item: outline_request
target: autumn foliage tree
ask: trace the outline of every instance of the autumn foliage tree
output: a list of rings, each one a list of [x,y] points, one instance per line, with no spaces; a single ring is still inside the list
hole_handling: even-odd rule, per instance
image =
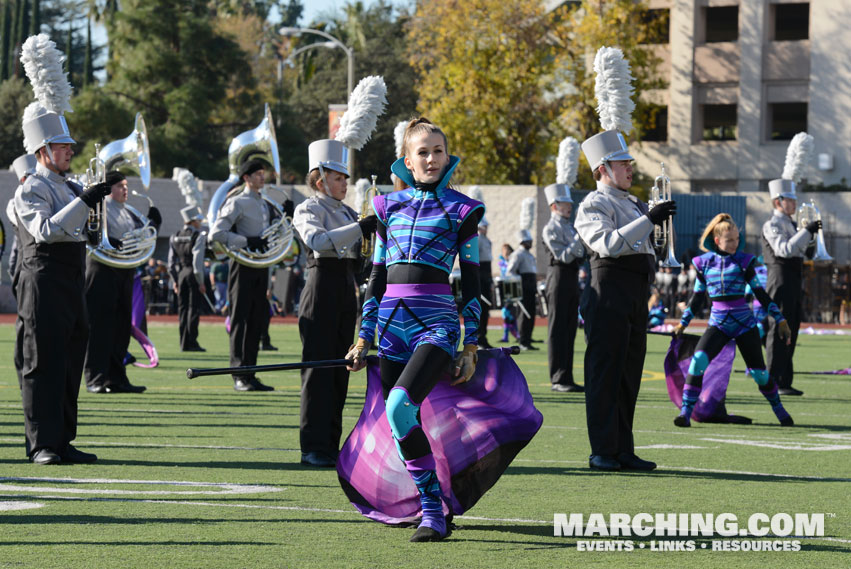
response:
[[[486,184],[506,183],[543,185],[554,181],[558,141],[571,134],[581,141],[600,130],[595,110],[593,61],[596,50],[603,45],[620,47],[631,64],[635,78],[636,100],[642,91],[664,86],[655,71],[658,59],[647,45],[657,32],[645,23],[646,5],[634,0],[584,0],[580,3],[567,3],[549,12],[542,3],[519,0],[437,0],[419,4],[408,30],[408,56],[418,75],[419,111],[446,129],[451,151],[463,157],[457,181]],[[642,117],[636,116],[637,127],[642,129]],[[580,169],[589,180],[591,174]]]

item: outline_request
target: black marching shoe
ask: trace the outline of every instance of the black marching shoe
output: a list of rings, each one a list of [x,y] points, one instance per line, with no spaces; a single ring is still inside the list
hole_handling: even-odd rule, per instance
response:
[[[48,448],[42,448],[34,451],[30,457],[30,461],[35,464],[41,465],[62,464],[62,458],[52,450]]]
[[[621,469],[628,470],[651,471],[657,467],[656,463],[641,459],[633,453],[621,453],[617,456],[617,460],[621,465]]]
[[[551,385],[551,390],[555,392],[570,393],[580,393],[584,392],[584,387],[580,385],[574,384],[566,384],[556,383]]]
[[[196,346],[185,347],[187,348],[182,348],[181,351],[186,352],[206,352],[206,349],[202,347],[199,345],[194,345]]]
[[[779,394],[785,396],[802,396],[803,392],[790,386],[791,387],[779,388],[778,391]]]
[[[273,391],[275,387],[261,383],[259,379],[255,378],[252,378],[247,380],[243,379],[236,379],[234,382],[234,390],[242,392],[257,391]]]
[[[537,351],[540,349],[530,344],[519,344],[520,350],[523,351]]]
[[[266,343],[262,345],[260,349],[263,351],[278,351],[279,349],[275,346],[270,343]]]
[[[62,462],[67,463],[72,463],[87,464],[96,462],[97,456],[93,453],[88,453],[80,450],[69,444],[67,450],[62,455]]]
[[[301,455],[301,464],[309,466],[324,468],[332,468],[336,466],[336,462],[328,456],[318,452],[303,452]]]
[[[129,383],[123,384],[108,385],[104,388],[106,393],[141,393],[146,390],[146,386],[133,385]]]
[[[87,392],[91,393],[100,394],[107,393],[105,386],[100,384],[95,384],[93,385],[87,385],[86,388]]]
[[[589,458],[589,467],[592,469],[604,471],[619,471],[621,468],[621,464],[611,456],[601,455],[591,455]]]

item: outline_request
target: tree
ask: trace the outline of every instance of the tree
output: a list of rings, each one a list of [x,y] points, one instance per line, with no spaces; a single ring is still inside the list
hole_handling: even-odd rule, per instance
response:
[[[125,0],[115,15],[110,43],[113,55],[108,65],[110,80],[104,90],[104,94],[116,98],[123,107],[143,112],[151,141],[152,165],[156,175],[170,175],[172,167],[179,166],[188,168],[202,178],[221,178],[227,175],[226,150],[231,137],[239,132],[242,124],[221,123],[212,120],[226,100],[226,92],[229,86],[252,85],[251,69],[244,53],[234,41],[216,30],[206,0],[188,0],[178,3],[167,0]],[[243,101],[246,115],[255,115],[259,101]]]
[[[365,9],[361,3],[349,4],[343,19],[333,20],[323,29],[347,44],[355,47],[355,84],[360,78],[370,75],[382,75],[387,87],[388,106],[378,122],[376,131],[363,149],[355,153],[355,174],[358,178],[376,174],[380,183],[389,184],[391,180],[389,168],[395,157],[393,130],[398,121],[409,118],[414,114],[416,103],[413,70],[405,58],[405,27],[408,16],[395,13],[394,8],[386,1],[380,0]],[[347,102],[346,54],[340,49],[315,49],[305,52],[315,72],[305,75],[300,67],[287,73],[295,88],[287,104],[297,130],[288,141],[287,153],[282,150],[282,158],[299,179],[303,179],[307,169],[307,146],[311,141],[328,137],[328,104]],[[365,42],[361,48],[357,39],[349,36],[349,30],[360,28]],[[308,43],[301,44],[293,43],[292,50]],[[352,25],[353,18],[358,20],[357,26]]]
[[[581,5],[567,3],[548,13],[542,3],[517,0],[439,0],[419,5],[408,30],[410,60],[418,74],[419,110],[447,130],[451,152],[460,154],[463,160],[457,180],[481,183],[551,183],[555,178],[555,158],[559,141],[568,134],[582,140],[599,131],[594,98],[594,72],[585,66],[593,61],[593,54],[603,44],[620,47],[632,65],[637,93],[660,85],[653,80],[656,62],[652,53],[643,46],[647,26],[640,17],[645,7],[634,0],[583,1]]]
[[[17,157],[24,153],[22,128],[21,121],[25,107],[34,100],[33,92],[26,79],[12,77],[0,84],[0,167],[5,168]]]
[[[462,163],[455,181],[488,184],[515,183],[519,184],[542,183],[547,176],[547,162],[557,146],[560,130],[557,121],[561,108],[560,98],[552,95],[560,87],[557,72],[558,54],[551,37],[563,23],[547,15],[543,2],[526,2],[522,0],[437,0],[427,4],[420,3],[408,29],[408,58],[416,71],[420,112],[444,128],[449,140],[449,151],[462,157]]]
[[[0,83],[8,77],[9,69],[9,61],[11,54],[11,35],[12,25],[11,4],[12,0],[2,0],[2,6],[0,6]]]

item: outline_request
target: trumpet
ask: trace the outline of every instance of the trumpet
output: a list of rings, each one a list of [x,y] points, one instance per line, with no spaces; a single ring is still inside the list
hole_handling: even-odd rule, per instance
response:
[[[377,194],[376,175],[371,175],[372,186],[364,193],[364,197],[361,206],[359,220],[362,220],[370,214],[370,209],[373,199]],[[367,259],[371,258],[374,250],[375,237],[374,233],[367,237],[362,238],[361,255]]]
[[[105,208],[104,202],[100,201],[94,207],[90,209],[87,227],[90,233],[100,233],[100,240],[97,246],[106,250],[114,250],[115,248],[109,243],[108,236],[108,217]],[[100,157],[100,144],[95,143],[95,156],[90,160],[89,165],[86,171],[86,185],[89,186],[100,183],[105,181],[106,170],[104,161]]]
[[[654,247],[658,250],[665,249],[665,257],[661,264],[662,267],[671,268],[678,268],[682,266],[677,260],[675,254],[675,238],[672,215],[667,220],[663,222],[661,226],[654,226]],[[660,203],[672,200],[670,178],[666,175],[664,163],[661,163],[661,174],[655,178],[654,185],[651,190],[650,200],[648,206],[651,208]]]
[[[821,215],[819,210],[812,200],[802,203],[797,212],[798,222],[798,227],[803,227],[815,221],[821,221]],[[833,260],[833,257],[827,252],[825,244],[823,228],[820,228],[812,240],[815,245],[815,249],[812,260],[816,262],[828,262]]]

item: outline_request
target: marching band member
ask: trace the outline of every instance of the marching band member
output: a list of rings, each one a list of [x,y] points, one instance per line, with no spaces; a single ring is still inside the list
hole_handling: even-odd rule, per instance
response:
[[[371,215],[359,221],[357,213],[343,202],[348,190],[347,147],[338,140],[316,140],[308,147],[309,165],[307,184],[315,193],[295,209],[294,226],[309,251],[308,262],[309,271],[299,307],[299,330],[303,348],[302,361],[334,359],[346,353],[351,344],[357,316],[356,283],[361,239],[375,232],[377,217]],[[300,439],[302,464],[321,467],[333,467],[336,463],[342,432],[342,414],[348,387],[349,371],[343,368],[302,369]]]
[[[180,349],[185,352],[202,352],[206,351],[198,342],[198,327],[203,300],[202,295],[206,294],[204,263],[207,241],[207,234],[201,230],[203,215],[199,207],[191,205],[179,210],[185,226],[171,237],[168,259],[168,270],[177,299],[179,322]]]
[[[693,296],[680,321],[673,331],[676,336],[681,335],[693,317],[701,308],[706,294],[711,300],[711,311],[707,330],[699,340],[691,361],[683,390],[681,413],[673,422],[680,427],[689,427],[692,413],[700,395],[704,373],[712,360],[730,340],[734,339],[747,366],[748,371],[771,406],[782,426],[791,426],[794,422],[781,403],[776,384],[766,371],[756,318],[744,298],[747,284],[776,323],[783,339],[790,338],[790,329],[779,310],[757,279],[754,256],[741,252],[738,228],[729,214],[722,213],[715,216],[706,227],[701,237],[700,248],[707,253],[693,259],[697,274]]]
[[[478,224],[479,248],[479,284],[484,305],[483,305],[478,337],[478,347],[485,349],[493,348],[487,339],[487,329],[489,318],[489,313],[494,304],[494,284],[492,272],[492,264],[493,260],[492,243],[487,236],[489,224],[484,216]],[[470,190],[469,195],[473,199],[484,203],[482,190],[477,186],[473,186]]]
[[[550,258],[546,284],[546,293],[548,312],[548,353],[549,373],[553,391],[564,392],[583,392],[584,388],[573,381],[573,353],[578,320],[579,289],[578,270],[586,251],[570,221],[573,205],[570,187],[575,181],[579,155],[579,145],[571,136],[560,143],[557,183],[547,186],[544,190],[552,215],[543,230],[542,239]]]
[[[136,269],[111,267],[101,262],[93,255],[88,255],[86,266],[86,294],[90,331],[84,367],[87,391],[94,393],[142,393],[147,387],[133,385],[129,382],[124,361],[130,341],[133,281]],[[120,250],[122,246],[122,237],[128,232],[144,226],[146,221],[135,216],[126,206],[128,195],[128,183],[124,174],[117,171],[111,171],[106,174],[106,183],[110,188],[110,194],[104,202],[104,214],[107,218],[108,243]],[[153,226],[158,229],[162,220],[159,210],[152,206],[147,214]]]
[[[268,288],[269,268],[255,268],[231,260],[228,281],[229,313],[231,326],[230,333],[230,367],[256,365],[262,323],[268,310],[266,294]],[[239,177],[245,187],[226,201],[210,230],[210,239],[230,249],[248,248],[258,251],[264,251],[268,243],[261,235],[270,224],[270,212],[260,193],[265,184],[266,163],[257,158],[246,161],[239,167]],[[235,391],[273,391],[274,387],[263,384],[254,374],[233,375]]]
[[[78,450],[71,443],[77,435],[77,402],[89,329],[84,291],[86,229],[90,209],[103,200],[111,189],[105,182],[82,189],[66,180],[75,141],[71,136],[62,113],[68,109],[71,87],[62,69],[62,55],[45,33],[28,38],[22,47],[21,60],[39,98],[25,110],[22,126],[26,151],[36,155],[37,169],[16,192],[14,199],[20,250],[20,264],[14,284],[17,290],[18,312],[16,331],[15,363],[21,390],[25,423],[27,456],[34,464],[87,463],[96,461],[96,455]],[[42,82],[49,79],[52,88],[48,91]]]
[[[620,49],[603,47],[597,53],[594,65],[597,75],[597,93],[601,123],[605,131],[590,137],[581,146],[598,186],[580,203],[574,226],[590,252],[591,280],[580,300],[587,342],[584,365],[587,422],[591,451],[589,466],[593,469],[612,471],[621,469],[652,470],[657,464],[638,458],[634,453],[632,426],[645,355],[649,289],[655,273],[655,262],[651,236],[654,228],[676,212],[676,204],[671,201],[663,202],[648,211],[647,205],[629,193],[632,182],[632,158],[620,131],[629,132],[632,128],[630,115],[634,106],[629,98],[631,74]]]
[[[811,240],[821,227],[821,221],[812,221],[804,228],[797,228],[793,218],[797,208],[796,183],[800,179],[812,153],[813,137],[803,132],[794,137],[788,148],[782,178],[769,181],[769,190],[773,208],[773,215],[763,226],[763,254],[767,271],[767,282],[766,291],[786,318],[791,331],[791,337],[788,343],[782,336],[777,321],[770,321],[766,337],[767,363],[770,377],[779,387],[780,395],[800,396],[804,393],[792,386],[794,370],[793,358],[802,316],[803,286],[803,258]]]
[[[8,264],[9,277],[14,281],[19,255],[17,233],[17,218],[14,208],[14,198],[8,201],[6,209],[6,214],[13,228],[12,239]],[[13,161],[12,168],[15,172],[21,186],[23,185],[27,178],[35,172],[37,162],[36,157],[32,154],[25,154],[20,156]],[[15,294],[14,287],[12,289],[13,296]]]
[[[396,160],[390,169],[408,188],[373,199],[373,206],[379,220],[372,272],[367,290],[358,340],[346,357],[354,360],[353,370],[359,370],[365,365],[364,358],[378,326],[378,351],[381,379],[386,399],[386,413],[398,451],[420,494],[423,520],[410,541],[439,541],[451,534],[443,512],[442,496],[430,443],[420,423],[419,408],[436,383],[449,371],[457,384],[468,381],[475,369],[480,312],[479,295],[477,225],[484,212],[483,204],[447,187],[460,159],[448,153],[446,135],[425,117],[410,121],[404,136],[403,157]],[[460,255],[464,333],[461,337],[458,309],[448,281],[456,255]],[[461,351],[457,349],[459,341],[464,345]]]
[[[537,276],[537,261],[530,251],[533,245],[531,231],[534,224],[534,214],[535,202],[534,198],[525,198],[521,204],[521,228],[517,234],[520,245],[511,255],[508,262],[507,273],[520,276],[522,296],[521,300],[522,308],[518,307],[517,320],[520,335],[519,342],[521,350],[539,350],[532,345],[532,336],[536,312]]]

